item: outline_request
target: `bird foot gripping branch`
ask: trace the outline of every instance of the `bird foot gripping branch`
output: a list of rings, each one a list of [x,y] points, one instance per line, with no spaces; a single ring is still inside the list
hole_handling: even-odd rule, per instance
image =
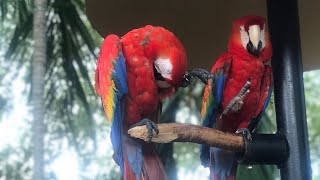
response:
[[[242,134],[245,139],[251,141],[252,141],[252,136],[250,130],[246,128],[242,128],[238,129],[235,133],[240,134]]]
[[[148,143],[152,143],[151,142],[153,135],[153,131],[155,131],[157,135],[158,133],[159,135],[159,130],[157,125],[154,123],[156,122],[154,122],[149,119],[146,118],[137,123],[131,126],[130,129],[138,126],[146,125],[146,126],[148,130]]]

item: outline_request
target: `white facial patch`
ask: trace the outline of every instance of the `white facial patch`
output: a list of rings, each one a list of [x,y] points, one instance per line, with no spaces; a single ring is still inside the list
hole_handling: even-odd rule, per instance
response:
[[[243,25],[241,26],[240,27],[240,33],[242,44],[244,48],[245,50],[247,45],[248,44],[250,39],[249,40],[249,36],[245,29]]]
[[[160,73],[163,78],[169,79],[171,80],[172,65],[170,61],[170,59],[166,58],[158,58],[154,63],[154,65],[158,73]]]
[[[250,40],[254,46],[257,47],[258,47],[259,42],[261,41],[262,45],[261,49],[263,49],[265,46],[265,25],[264,23],[263,29],[260,30],[260,26],[258,25],[253,25],[249,27],[249,35],[248,33],[245,29],[243,25],[241,26],[240,27],[240,34],[242,42],[243,47],[246,49],[247,44],[248,44]]]

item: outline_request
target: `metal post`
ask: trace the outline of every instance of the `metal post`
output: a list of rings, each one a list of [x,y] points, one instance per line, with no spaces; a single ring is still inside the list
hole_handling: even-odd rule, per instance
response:
[[[273,46],[273,55],[272,62],[274,77],[274,90],[278,133],[284,133],[287,138],[289,149],[289,157],[287,162],[280,166],[281,180],[306,180],[311,179],[311,168],[309,150],[307,129],[303,80],[299,27],[298,6],[297,0],[267,0],[268,16],[271,41]]]

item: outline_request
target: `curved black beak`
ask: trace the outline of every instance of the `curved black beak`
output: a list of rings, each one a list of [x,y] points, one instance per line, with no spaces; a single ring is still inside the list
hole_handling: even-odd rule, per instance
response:
[[[256,57],[259,57],[262,47],[262,43],[260,40],[257,47],[253,47],[255,46],[253,44],[250,40],[246,47],[247,51],[251,54]]]
[[[165,81],[165,80],[162,75],[158,72],[154,66],[153,65],[155,79],[158,80]]]

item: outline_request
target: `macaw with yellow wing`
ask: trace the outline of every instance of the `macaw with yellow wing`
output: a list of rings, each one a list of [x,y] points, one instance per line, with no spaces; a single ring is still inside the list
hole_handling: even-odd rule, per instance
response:
[[[216,77],[209,80],[204,93],[202,109],[202,124],[207,127],[214,128],[228,132],[241,132],[245,134],[248,139],[252,138],[250,133],[255,129],[259,121],[269,102],[271,93],[271,84],[272,72],[270,66],[270,61],[272,54],[272,49],[267,28],[267,24],[264,18],[257,16],[246,16],[234,21],[230,38],[228,52],[222,54],[216,61],[211,71]],[[237,166],[234,152],[227,151],[217,148],[201,145],[200,158],[203,165],[210,168],[210,179],[235,179]]]
[[[102,45],[99,57],[97,61],[97,66],[95,76],[95,89],[97,94],[101,96],[102,102],[106,116],[111,125],[111,139],[114,151],[113,157],[115,161],[120,167],[123,178],[126,180],[144,179],[161,180],[166,178],[162,163],[155,151],[152,143],[144,143],[139,140],[128,137],[127,131],[130,127],[144,124],[148,127],[149,139],[151,141],[153,131],[159,132],[155,123],[159,118],[161,110],[161,103],[166,98],[172,96],[175,91],[188,80],[185,77],[187,65],[187,60],[185,51],[182,45],[176,36],[169,31],[161,27],[149,26],[133,30],[129,32],[121,38],[115,35],[110,35],[106,37]]]

